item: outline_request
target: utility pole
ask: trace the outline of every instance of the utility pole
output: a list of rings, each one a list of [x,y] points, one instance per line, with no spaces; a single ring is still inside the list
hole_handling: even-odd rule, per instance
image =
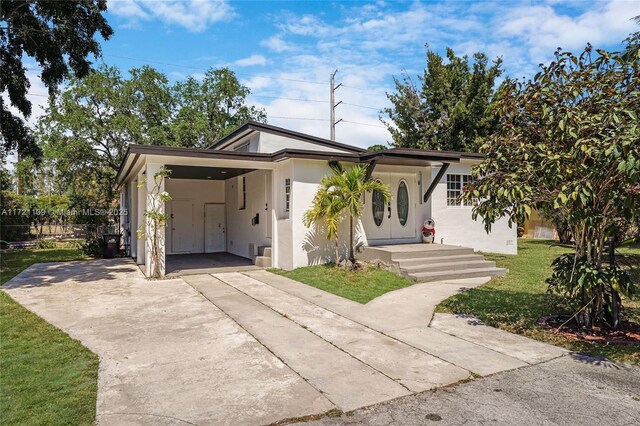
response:
[[[339,123],[342,119],[335,121],[335,107],[342,103],[342,100],[335,104],[335,90],[339,88],[343,84],[341,83],[335,86],[335,76],[339,70],[336,69],[330,76],[330,139],[335,142],[335,125]]]

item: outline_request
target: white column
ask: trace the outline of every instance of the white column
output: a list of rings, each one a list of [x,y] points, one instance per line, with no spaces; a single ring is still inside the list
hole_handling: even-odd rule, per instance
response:
[[[137,178],[136,190],[137,194],[136,201],[136,223],[138,227],[145,222],[146,199],[147,193],[145,181],[145,175],[142,174],[144,167]],[[136,235],[136,263],[139,265],[145,265],[145,238],[138,239],[137,234]]]
[[[131,197],[128,214],[130,225],[131,238],[130,239],[130,257],[137,257],[137,232],[139,224],[138,217],[138,196],[137,177],[129,183],[130,187],[130,191]]]
[[[146,218],[145,233],[146,242],[145,255],[146,276],[151,276],[156,267],[155,260],[153,254],[154,248],[151,243],[155,240],[156,244],[158,268],[160,272],[160,276],[164,276],[165,272],[165,229],[164,225],[155,230],[153,222],[150,218]],[[158,213],[165,213],[165,203],[161,201],[158,195],[163,192],[165,187],[164,178],[160,178],[156,183],[155,175],[160,172],[163,164],[150,163],[146,165],[146,209],[149,211],[154,211]],[[158,183],[159,188],[155,188]]]

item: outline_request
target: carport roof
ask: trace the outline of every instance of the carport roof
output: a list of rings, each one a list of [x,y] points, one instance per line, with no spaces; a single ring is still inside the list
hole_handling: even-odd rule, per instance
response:
[[[245,152],[210,149],[204,149],[130,144],[116,176],[116,184],[122,183],[130,173],[142,155],[212,159],[265,162],[276,162],[291,158],[311,159],[355,163],[370,163],[394,165],[419,166],[429,165],[433,162],[446,163],[458,163],[462,158],[477,159],[484,158],[481,154],[466,153],[446,151],[438,151],[394,148],[380,151],[346,152],[335,152],[295,149],[285,149],[270,153]]]

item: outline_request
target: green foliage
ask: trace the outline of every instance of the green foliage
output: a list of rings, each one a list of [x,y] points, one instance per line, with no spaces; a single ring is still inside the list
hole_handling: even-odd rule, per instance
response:
[[[624,58],[630,60],[634,58],[640,59],[640,31],[635,31],[637,32],[631,34],[626,40],[626,46],[625,50],[623,54]],[[633,19],[636,23],[640,24],[640,15],[633,17]]]
[[[38,128],[38,136],[44,149],[45,157],[50,160],[59,174],[58,178],[74,193],[92,192],[106,202],[114,198],[114,178],[129,143],[163,145],[170,144],[168,130],[173,102],[167,78],[156,70],[147,66],[130,70],[130,79],[125,79],[117,68],[103,66],[82,79],[72,79],[65,90],[58,96],[52,99],[45,116],[41,119]]]
[[[250,92],[249,88],[240,83],[232,70],[225,68],[220,69],[209,69],[201,81],[191,77],[174,85],[173,92],[175,101],[178,105],[177,112],[171,128],[175,140],[180,146],[195,147],[205,147],[222,137],[244,122],[250,120],[262,122],[266,122],[266,115],[264,110],[251,106],[246,105],[246,99]]]
[[[380,144],[376,144],[376,145],[369,146],[367,149],[370,151],[375,151],[373,152],[382,151],[388,149],[388,147],[384,145]]]
[[[39,249],[51,249],[56,248],[56,241],[53,239],[47,238],[43,238],[36,241],[36,248]]]
[[[596,356],[603,356],[615,361],[632,362],[640,366],[640,351],[634,347],[618,345],[605,345],[592,341],[571,339],[541,327],[537,321],[541,318],[560,314],[569,315],[576,310],[578,301],[557,292],[549,292],[545,281],[553,272],[551,264],[556,257],[570,253],[573,247],[560,245],[553,241],[525,239],[518,239],[518,256],[484,254],[488,260],[496,261],[498,267],[509,269],[507,276],[494,278],[487,284],[458,294],[444,301],[435,309],[439,312],[461,313],[477,315],[481,320],[492,326],[540,340],[563,346],[570,350]],[[640,301],[625,299],[621,314],[625,320],[640,322]],[[636,265],[640,267],[640,248],[627,248],[618,250],[619,259],[625,256],[635,256]]]
[[[129,143],[197,147],[205,146],[227,133],[234,127],[247,120],[265,121],[266,117],[264,111],[245,104],[249,89],[239,83],[234,73],[227,69],[209,70],[202,81],[191,78],[171,86],[166,76],[152,67],[146,66],[131,69],[127,78],[115,67],[102,66],[82,79],[71,79],[65,90],[51,100],[45,116],[40,120],[37,135],[46,159],[65,191],[108,203],[115,198],[114,179]]]
[[[0,21],[3,27],[0,31],[0,85],[2,92],[0,99],[0,124],[2,144],[0,148],[0,159],[3,163],[7,153],[17,148],[19,157],[39,158],[39,151],[31,133],[27,128],[22,118],[14,114],[5,102],[8,98],[10,106],[15,107],[24,118],[29,118],[33,109],[26,95],[30,85],[23,62],[28,57],[33,58],[41,70],[40,78],[44,85],[51,90],[58,86],[72,71],[78,78],[88,74],[91,64],[87,57],[100,55],[101,49],[94,37],[99,33],[104,40],[109,39],[113,32],[103,15],[107,8],[107,0],[60,1],[36,0],[32,1],[20,0],[18,1],[3,1],[0,10]]]
[[[338,243],[338,228],[342,218],[346,214],[349,218],[349,260],[354,261],[354,234],[353,223],[354,219],[359,219],[362,215],[364,205],[362,200],[365,193],[379,190],[385,203],[389,202],[391,195],[390,188],[386,184],[367,176],[367,166],[362,164],[356,164],[345,170],[339,162],[329,162],[330,167],[333,173],[322,178],[319,188],[313,199],[312,206],[304,215],[304,223],[308,228],[313,224],[319,225],[325,224],[327,232],[327,240],[336,240],[336,263],[339,263]]]
[[[490,66],[487,57],[484,53],[475,53],[471,67],[467,55],[460,57],[455,55],[452,49],[447,48],[446,59],[431,50],[427,51],[427,63],[422,77],[418,77],[417,83],[407,74],[401,79],[394,78],[396,92],[386,95],[394,106],[383,110],[391,122],[384,122],[393,138],[393,145],[397,147],[442,150],[467,151],[476,151],[488,135],[492,134],[497,121],[496,115],[490,108],[496,78],[502,74],[501,61],[498,57]]]
[[[640,110],[640,59],[627,60],[619,54],[598,50],[596,54],[589,45],[580,56],[560,51],[556,52],[556,60],[542,68],[532,81],[506,80],[496,102],[495,109],[501,117],[499,127],[482,148],[487,159],[474,169],[475,182],[466,188],[463,198],[479,198],[482,202],[473,210],[473,218],[482,217],[487,231],[498,218],[506,216],[510,225],[528,218],[533,208],[554,210],[566,224],[575,242],[575,252],[580,265],[584,261],[589,266],[567,276],[561,269],[557,271],[558,278],[576,280],[555,288],[581,287],[580,302],[590,306],[581,313],[580,322],[587,326],[604,320],[604,313],[615,298],[606,299],[611,285],[588,286],[579,273],[600,269],[604,260],[607,238],[616,233],[616,223],[636,221],[640,207],[640,128],[637,121]],[[558,268],[564,268],[565,264],[559,261]],[[617,320],[613,319],[611,326],[617,326]]]

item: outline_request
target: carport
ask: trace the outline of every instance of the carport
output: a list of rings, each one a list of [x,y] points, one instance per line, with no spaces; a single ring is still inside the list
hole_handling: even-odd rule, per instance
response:
[[[187,150],[178,148],[132,145],[121,176],[129,182],[124,185],[121,202],[127,214],[121,218],[125,242],[131,249],[131,254],[146,275],[150,275],[150,255],[147,240],[136,238],[136,232],[146,220],[144,211],[148,210],[154,184],[153,177],[163,166],[171,171],[170,177],[162,181],[160,191],[168,192],[172,199],[160,207],[167,215],[166,231],[159,235],[163,248],[160,260],[164,274],[172,276],[206,272],[222,272],[226,268],[246,268],[252,266],[256,257],[263,247],[271,247],[273,222],[271,202],[273,198],[271,181],[273,170],[276,166],[269,154],[228,151],[200,150]]]

